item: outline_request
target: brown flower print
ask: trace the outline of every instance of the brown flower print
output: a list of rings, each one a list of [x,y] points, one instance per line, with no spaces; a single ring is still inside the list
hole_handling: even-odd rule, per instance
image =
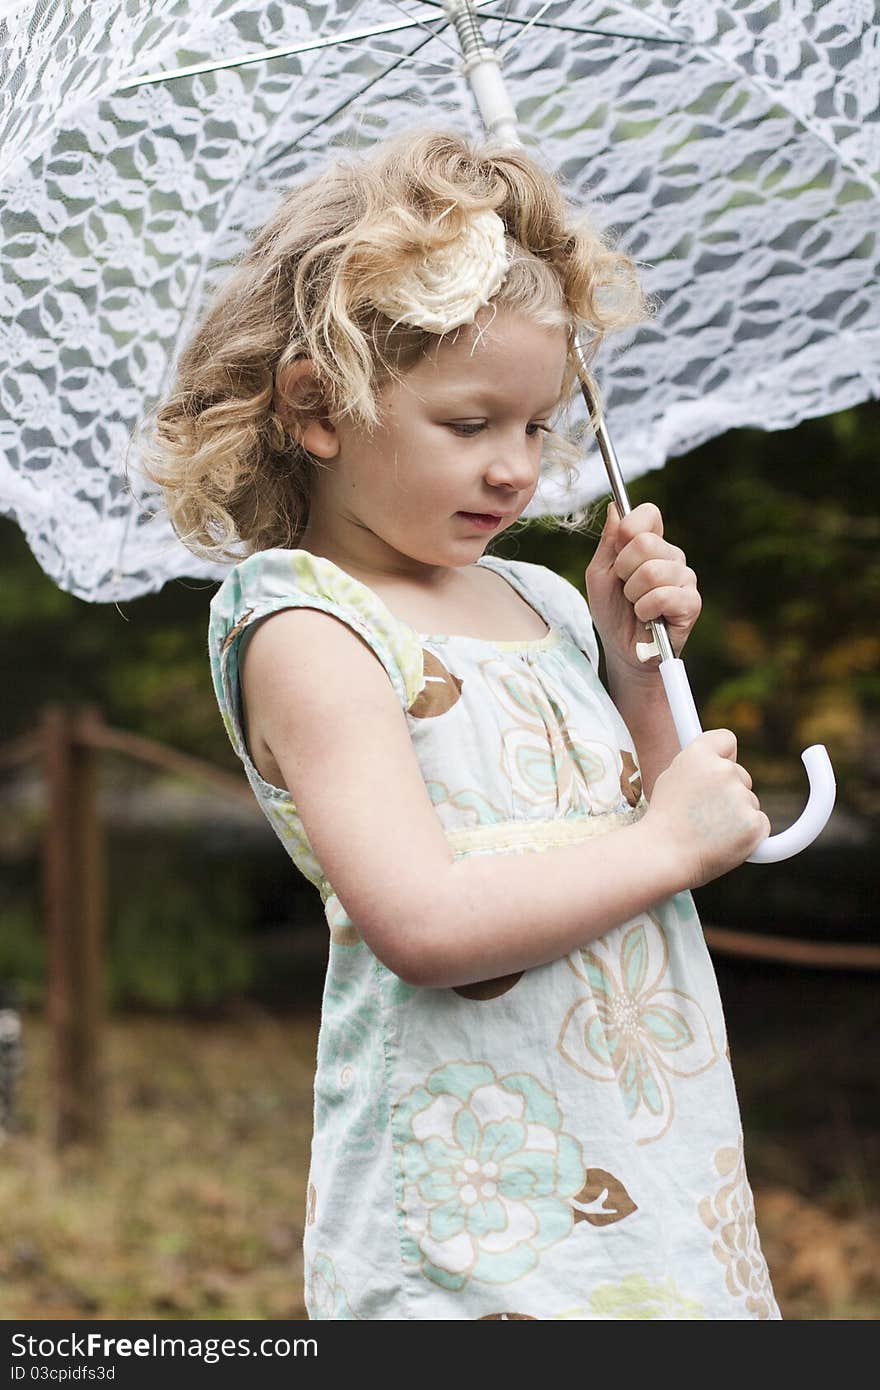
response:
[[[714,1235],[713,1252],[724,1268],[726,1288],[734,1298],[743,1298],[750,1313],[758,1319],[778,1318],[779,1314],[755,1223],[753,1200],[745,1169],[741,1138],[739,1144],[719,1149],[714,1156],[715,1169],[723,1181],[713,1195],[702,1199],[698,1208],[703,1223]]]
[[[623,1220],[638,1209],[621,1181],[609,1172],[601,1169],[587,1169],[585,1185],[571,1200],[575,1222],[584,1221],[595,1226],[604,1226]]]
[[[251,608],[245,611],[238,621],[228,632],[222,643],[221,652],[225,653],[230,646],[247,625],[255,609]]]
[[[411,717],[419,719],[431,718],[444,714],[460,700],[463,681],[451,674],[431,651],[424,648],[422,650],[425,685],[407,712]]]
[[[639,770],[631,753],[627,750],[620,749],[622,768],[620,778],[620,785],[622,794],[630,806],[638,805],[642,791],[642,782]]]

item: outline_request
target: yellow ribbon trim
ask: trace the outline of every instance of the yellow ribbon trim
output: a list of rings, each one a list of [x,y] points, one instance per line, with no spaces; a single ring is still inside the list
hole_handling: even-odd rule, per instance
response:
[[[643,798],[636,806],[622,811],[570,817],[507,821],[471,827],[463,827],[445,831],[447,841],[456,855],[488,851],[494,852],[515,851],[523,849],[540,851],[577,843],[638,821],[648,809],[648,803]]]

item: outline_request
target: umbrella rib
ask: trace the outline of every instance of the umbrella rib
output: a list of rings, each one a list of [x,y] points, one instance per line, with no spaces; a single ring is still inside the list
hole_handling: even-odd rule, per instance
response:
[[[524,26],[517,30],[512,37],[496,50],[499,55],[503,55],[509,52],[520,40],[528,31],[532,27],[538,23],[543,15],[549,7],[553,0],[545,0],[540,9],[526,22]]]
[[[505,0],[505,8],[503,16],[497,16],[487,12],[486,18],[493,18],[497,20],[499,27],[495,34],[496,46],[500,43],[503,32],[508,20],[510,8],[512,0]]]
[[[544,19],[534,16],[530,19],[509,15],[510,0],[506,0],[505,12],[502,16],[489,10],[481,11],[481,17],[497,21],[500,25],[511,24],[527,27],[532,26],[587,36],[618,38],[637,42],[677,46],[687,46],[692,42],[685,38],[670,38],[659,36],[608,30]],[[442,8],[442,0],[422,0],[427,4]],[[475,4],[474,9],[480,9],[479,4]],[[488,4],[492,0],[483,0]]]
[[[406,10],[400,0],[386,0],[391,4],[410,19],[411,23],[427,29],[428,25],[427,21],[420,18],[413,19],[410,12]],[[459,50],[440,35],[437,35],[441,43],[451,51],[456,57],[460,57]],[[441,17],[436,15],[430,22],[436,23]],[[483,3],[488,3],[488,0],[483,0]]]
[[[330,111],[323,115],[297,137],[295,144],[299,144],[323,125],[332,119],[349,105],[362,97],[375,85],[417,54],[421,48],[427,45],[435,35],[429,34],[411,52],[401,56],[393,63],[372,78],[353,94],[348,96]],[[273,160],[263,166],[261,172],[271,167]],[[282,153],[286,153],[290,147],[286,147]]]
[[[410,59],[415,57],[415,50],[411,53],[400,55],[391,50],[378,47],[368,41],[363,45],[366,51],[388,57]],[[418,62],[451,71],[460,72],[461,63],[450,63],[425,57],[416,59]]]
[[[272,49],[267,49],[235,58],[215,60],[170,70],[151,73],[115,88],[115,92],[131,90],[141,86],[240,67],[359,41],[415,27],[427,28],[429,24],[442,24],[446,22],[444,15],[429,18],[393,21],[380,26],[339,35],[333,35]],[[439,37],[433,29],[429,31],[431,37]]]
[[[657,35],[650,35],[580,26],[536,18],[527,21],[519,17],[509,16],[505,22],[528,27],[532,25],[560,32],[565,32],[588,36],[618,38],[634,42],[666,45],[671,46],[689,46],[690,40],[686,39],[668,38]],[[487,12],[483,17],[489,19],[500,19],[501,17]]]

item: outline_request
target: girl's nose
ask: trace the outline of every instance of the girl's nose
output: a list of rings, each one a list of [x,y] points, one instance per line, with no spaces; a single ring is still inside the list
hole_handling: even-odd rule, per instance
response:
[[[541,440],[523,436],[517,440],[499,441],[499,448],[486,473],[487,482],[497,486],[505,485],[520,492],[536,483],[540,471],[541,455]]]

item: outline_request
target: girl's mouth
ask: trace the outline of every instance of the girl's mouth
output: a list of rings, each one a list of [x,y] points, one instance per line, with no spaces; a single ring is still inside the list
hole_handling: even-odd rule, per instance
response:
[[[503,519],[500,515],[484,514],[478,514],[463,512],[457,514],[470,524],[484,530],[491,530],[496,529],[500,524]]]

